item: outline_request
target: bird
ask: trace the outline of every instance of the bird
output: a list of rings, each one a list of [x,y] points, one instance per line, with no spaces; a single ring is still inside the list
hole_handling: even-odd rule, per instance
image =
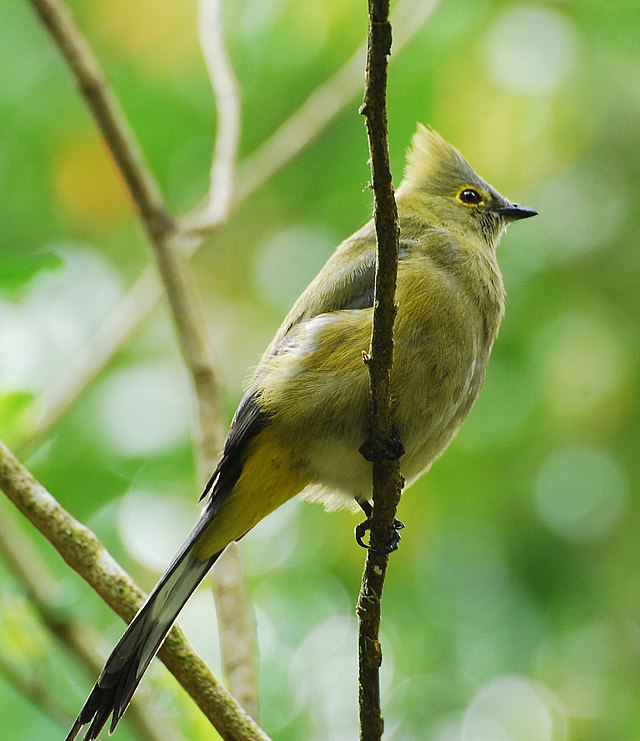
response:
[[[267,515],[296,495],[324,503],[329,510],[344,506],[371,512],[372,463],[359,452],[369,435],[369,375],[363,356],[371,338],[376,264],[376,231],[372,220],[340,244],[292,307],[258,363],[230,425],[220,458],[204,490],[202,511],[179,551],[115,646],[66,739],[72,741],[87,724],[84,740],[96,739],[111,715],[110,733],[114,732],[144,673],[189,597],[230,542],[239,540]],[[446,449],[471,409],[480,390],[505,308],[505,291],[495,251],[509,223],[534,216],[538,212],[508,200],[479,176],[458,150],[431,128],[419,123],[407,154],[403,178],[396,192],[399,228],[399,252],[391,393],[394,428],[404,451],[399,464],[407,486],[421,476]],[[369,519],[355,530],[360,544]]]

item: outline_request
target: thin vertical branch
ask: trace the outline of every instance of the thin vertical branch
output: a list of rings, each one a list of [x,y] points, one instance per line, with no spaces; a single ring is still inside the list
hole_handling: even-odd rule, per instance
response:
[[[392,34],[389,19],[389,0],[369,0],[369,30],[364,102],[361,111],[365,116],[369,145],[374,196],[374,217],[377,240],[377,262],[372,341],[368,361],[371,384],[371,436],[366,445],[367,457],[373,461],[373,510],[371,518],[371,535],[357,607],[359,622],[359,694],[360,738],[364,741],[374,741],[381,738],[384,726],[380,703],[379,670],[382,660],[379,636],[381,598],[388,560],[388,546],[394,533],[393,523],[403,484],[398,460],[402,445],[395,439],[391,413],[391,372],[393,357],[393,328],[396,311],[394,300],[397,274],[399,229],[389,158],[386,103],[387,59],[391,51]]]
[[[210,173],[210,187],[204,209],[182,224],[182,228],[196,231],[221,224],[228,217],[234,196],[236,163],[240,131],[240,101],[236,81],[224,42],[222,0],[200,0],[198,22],[199,39],[215,98],[218,117],[214,151]],[[231,543],[210,575],[216,606],[216,613],[224,676],[233,695],[254,719],[259,717],[259,691],[255,624],[244,577],[240,549],[236,543]],[[201,450],[205,451],[200,460],[200,481],[206,481],[213,467],[214,459],[220,449],[223,435],[220,414],[216,430],[215,421],[202,416],[208,412],[206,405],[201,412],[201,428],[208,424],[218,432],[215,447],[204,442]],[[216,401],[220,398],[216,390]]]
[[[215,602],[219,633],[219,640],[225,681],[234,697],[252,718],[258,721],[260,717],[260,697],[257,664],[258,649],[256,635],[256,625],[246,589],[240,550],[238,543],[232,543],[227,548],[211,573],[211,581]]]

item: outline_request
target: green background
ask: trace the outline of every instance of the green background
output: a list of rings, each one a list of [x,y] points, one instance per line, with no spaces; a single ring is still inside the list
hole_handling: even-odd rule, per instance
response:
[[[508,292],[507,312],[480,398],[450,451],[404,497],[398,514],[407,526],[391,565],[383,602],[383,694],[388,738],[445,741],[593,741],[640,739],[640,626],[638,474],[638,377],[640,173],[640,5],[632,0],[528,3],[443,0],[407,46],[394,55],[389,78],[390,151],[396,184],[416,120],[436,126],[499,191],[540,211],[539,218],[513,226],[498,250]],[[197,486],[190,434],[194,406],[166,307],[160,308],[43,439],[30,440],[33,405],[112,312],[150,256],[121,182],[57,51],[26,1],[0,2],[0,434],[63,505],[92,528],[141,584],[150,589],[196,515]],[[194,259],[228,419],[240,397],[243,382],[289,306],[338,242],[371,215],[366,139],[357,94],[302,152],[240,205]],[[263,725],[276,740],[357,738],[355,603],[364,556],[351,535],[355,517],[294,501],[257,527],[241,544],[258,625]],[[182,214],[206,193],[216,112],[197,43],[195,3],[166,0],[74,0],[72,10],[102,63],[174,213]],[[251,153],[324,81],[338,70],[365,36],[367,4],[334,0],[237,0],[224,9],[226,37],[242,94],[241,160]],[[61,739],[93,681],[43,629],[18,579],[0,557],[0,727],[9,739]],[[101,629],[98,647],[105,655],[122,625],[28,526],[23,527],[59,579],[53,586],[61,614]],[[190,739],[212,738],[212,731],[159,663],[144,682],[158,690],[147,698],[159,722]],[[209,591],[197,592],[180,620],[197,649],[220,671]],[[33,703],[16,689],[15,674],[42,695]],[[4,501],[1,518],[21,521]],[[124,723],[116,738],[136,738]]]

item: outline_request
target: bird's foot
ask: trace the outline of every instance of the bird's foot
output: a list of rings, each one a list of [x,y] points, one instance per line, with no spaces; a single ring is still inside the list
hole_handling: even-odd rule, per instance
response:
[[[359,506],[362,508],[366,516],[365,520],[357,525],[354,530],[356,542],[362,547],[370,550],[374,550],[369,543],[365,542],[364,538],[366,534],[371,528],[371,520],[372,506],[367,500],[362,501],[358,501]],[[397,550],[401,537],[399,531],[405,527],[404,523],[398,519],[394,519],[393,524],[393,532],[389,541],[380,552],[387,554]]]
[[[404,455],[405,450],[400,439],[398,431],[394,430],[392,436],[377,445],[373,439],[369,439],[360,446],[359,451],[366,461],[373,462],[387,460],[397,460]]]

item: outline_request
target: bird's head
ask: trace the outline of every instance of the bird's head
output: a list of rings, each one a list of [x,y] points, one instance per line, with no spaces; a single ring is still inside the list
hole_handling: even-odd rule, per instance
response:
[[[513,221],[534,216],[537,212],[505,198],[477,174],[457,149],[444,140],[436,131],[419,124],[408,153],[403,182],[398,190],[398,195],[407,195],[418,201],[429,213],[431,217],[446,227],[461,233],[477,233],[492,249],[496,246],[507,225]]]

